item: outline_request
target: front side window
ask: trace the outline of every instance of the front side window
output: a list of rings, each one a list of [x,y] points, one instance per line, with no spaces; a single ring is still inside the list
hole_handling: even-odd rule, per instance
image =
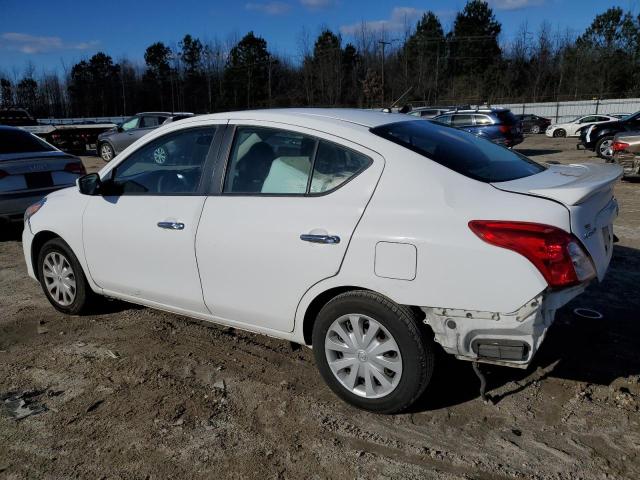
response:
[[[139,117],[132,117],[124,122],[121,126],[122,130],[125,131],[137,128],[138,126],[139,121]]]
[[[436,123],[417,121],[405,121],[380,126],[371,129],[372,133],[398,144],[467,177],[484,182],[499,182],[513,180],[533,175],[543,171],[546,168],[524,156],[467,132]]]
[[[204,165],[215,134],[215,127],[202,128],[186,130],[172,133],[155,140],[145,145],[130,155],[112,171],[112,181],[107,184],[112,193],[118,195],[137,195],[190,194],[196,193],[200,185]]]
[[[593,116],[588,116],[582,118],[579,123],[586,123],[593,122],[597,121],[597,117]]]
[[[234,139],[223,192],[238,194],[300,195],[328,192],[341,185],[368,166],[371,162],[368,157],[332,143],[299,133],[263,127],[238,127]]]

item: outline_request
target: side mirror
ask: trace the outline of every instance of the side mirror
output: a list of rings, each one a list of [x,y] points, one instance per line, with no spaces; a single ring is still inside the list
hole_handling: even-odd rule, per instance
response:
[[[77,185],[79,190],[81,194],[94,196],[99,195],[101,183],[101,179],[97,173],[91,173],[86,175],[85,175],[76,180]]]

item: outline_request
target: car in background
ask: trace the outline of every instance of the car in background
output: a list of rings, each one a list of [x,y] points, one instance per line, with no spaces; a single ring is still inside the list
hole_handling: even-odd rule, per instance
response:
[[[581,130],[593,124],[620,120],[618,118],[608,115],[593,114],[591,115],[586,115],[578,117],[569,122],[559,123],[548,126],[545,132],[546,136],[551,137],[572,137],[579,136]]]
[[[113,129],[101,133],[98,137],[96,149],[99,155],[105,162],[109,162],[131,144],[151,131],[164,124],[190,117],[195,114],[188,112],[180,112],[176,113],[166,112],[143,112],[135,115],[127,119]]]
[[[582,130],[580,136],[580,142],[578,146],[595,152],[599,157],[611,162],[613,156],[613,144],[615,135],[620,133],[640,130],[640,111],[620,119],[616,119],[608,122],[596,124]]]
[[[86,173],[84,166],[79,158],[63,152],[33,134],[18,128],[6,126],[0,126],[0,221],[22,221],[25,212],[29,206],[40,200],[46,195],[57,190],[74,185],[75,180]]]
[[[524,140],[521,123],[519,119],[508,109],[500,108],[470,109],[450,111],[446,113],[433,118],[431,120],[461,129],[487,139],[497,144],[510,148],[520,143]]]
[[[613,163],[616,163],[623,168],[623,178],[627,179],[636,178],[640,178],[640,131],[626,132],[615,134],[612,146],[613,156]]]
[[[612,113],[608,115],[618,118],[619,119],[625,118],[633,113],[628,112],[626,113]]]
[[[536,134],[543,133],[551,123],[550,119],[533,114],[519,114],[515,115],[522,123],[522,128],[524,133],[529,133]]]
[[[13,108],[9,107],[0,109],[0,125],[15,126],[34,126],[38,124],[37,120],[26,110],[21,108]]]

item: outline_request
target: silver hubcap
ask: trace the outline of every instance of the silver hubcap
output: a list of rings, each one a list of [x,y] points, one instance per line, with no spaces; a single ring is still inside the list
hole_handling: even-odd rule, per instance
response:
[[[397,387],[402,375],[402,360],[399,348],[395,340],[387,329],[371,317],[359,314],[349,314],[341,317],[333,322],[327,332],[325,340],[325,353],[328,364],[332,372],[342,385],[352,393],[362,397],[371,398],[379,398],[388,395]]]
[[[540,127],[538,126],[534,126],[531,128],[531,132],[535,134],[539,133],[540,131]]]
[[[101,148],[101,155],[104,160],[110,161],[112,158],[112,152],[111,148],[107,145],[103,145]]]
[[[155,149],[153,153],[154,161],[158,164],[164,164],[167,159],[167,153],[165,149],[160,147],[160,148]]]
[[[613,141],[611,140],[607,140],[603,142],[602,142],[599,150],[601,154],[602,155],[606,157],[611,157],[613,154],[613,148],[612,150]]]
[[[69,262],[65,256],[58,252],[52,252],[46,255],[43,264],[43,276],[47,290],[52,298],[61,306],[67,306],[74,302],[76,294],[76,279],[72,268]]]

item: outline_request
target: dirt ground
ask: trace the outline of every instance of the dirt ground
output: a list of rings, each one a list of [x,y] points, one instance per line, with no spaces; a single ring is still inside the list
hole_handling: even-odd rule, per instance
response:
[[[289,343],[226,328],[198,323],[179,316],[116,302],[107,303],[100,314],[86,317],[66,317],[50,307],[38,284],[27,277],[18,231],[3,227],[0,248],[0,478],[152,478],[425,479],[640,479],[640,184],[620,183],[616,189],[621,211],[614,230],[619,239],[608,277],[561,310],[532,366],[527,371],[487,366],[489,389],[497,404],[484,404],[478,397],[478,382],[469,364],[439,354],[434,379],[423,398],[410,413],[384,417],[356,410],[337,399],[323,383],[315,368],[310,349],[293,349]],[[575,150],[575,140],[529,137],[518,150],[536,159],[569,162],[599,161],[591,153]],[[586,320],[572,314],[575,307],[594,308],[605,316],[599,320]],[[87,167],[96,168],[103,164],[98,158],[86,157]],[[14,418],[32,409],[34,414],[20,420]]]

